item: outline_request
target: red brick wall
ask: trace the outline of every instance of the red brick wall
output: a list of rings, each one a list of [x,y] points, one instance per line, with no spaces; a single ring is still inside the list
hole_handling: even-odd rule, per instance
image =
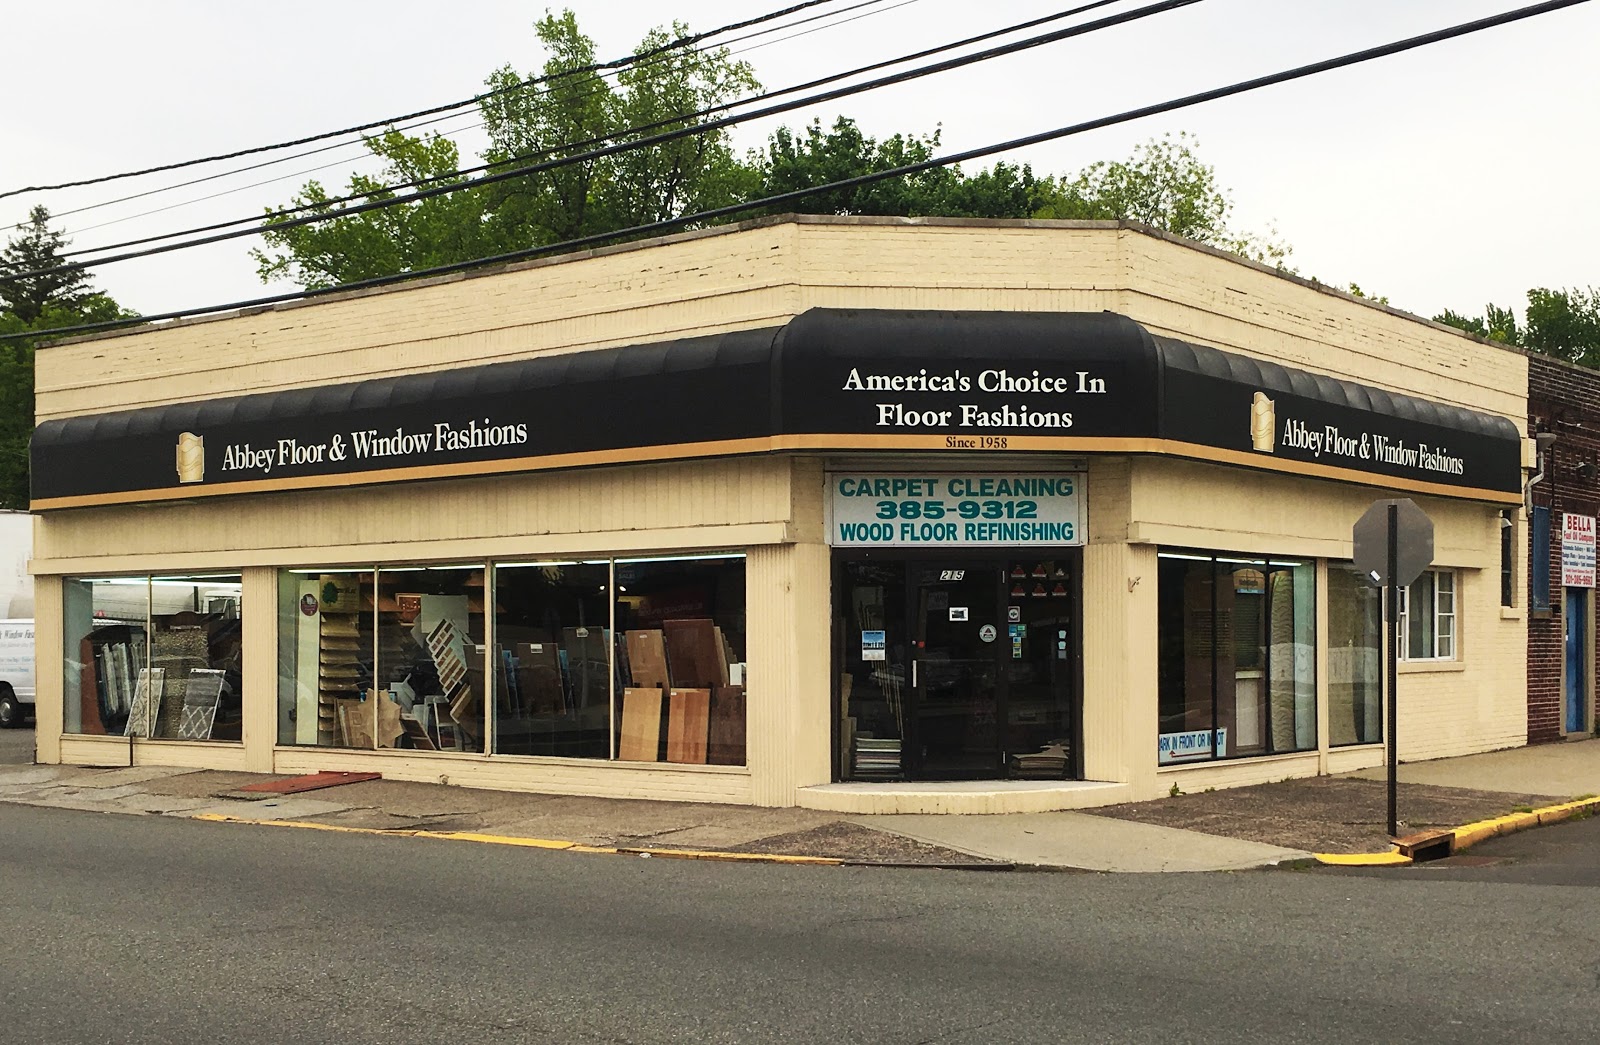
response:
[[[1556,433],[1557,441],[1545,457],[1545,479],[1533,488],[1532,503],[1551,510],[1549,616],[1530,614],[1528,633],[1528,741],[1532,743],[1560,740],[1564,715],[1562,705],[1565,643],[1564,590],[1561,586],[1561,513],[1600,514],[1600,371],[1585,369],[1535,354],[1529,357],[1529,431]],[[1590,695],[1600,713],[1600,701],[1594,693],[1596,676],[1592,662],[1589,673]],[[1587,480],[1579,473],[1580,464],[1594,468]],[[1531,547],[1532,527],[1528,526],[1531,567],[1537,552]]]

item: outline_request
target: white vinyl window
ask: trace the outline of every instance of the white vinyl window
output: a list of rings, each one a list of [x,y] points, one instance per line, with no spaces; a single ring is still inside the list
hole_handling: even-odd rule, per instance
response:
[[[1449,570],[1426,570],[1412,585],[1400,589],[1401,641],[1400,658],[1404,660],[1453,660],[1457,658],[1457,593],[1456,574]]]

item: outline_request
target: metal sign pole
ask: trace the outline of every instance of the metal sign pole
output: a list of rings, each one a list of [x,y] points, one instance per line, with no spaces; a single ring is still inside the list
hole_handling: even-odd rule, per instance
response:
[[[1398,505],[1392,502],[1387,507],[1387,584],[1386,599],[1388,611],[1387,662],[1388,714],[1387,743],[1387,828],[1390,838],[1398,835],[1397,810],[1397,672],[1399,632],[1398,591]]]

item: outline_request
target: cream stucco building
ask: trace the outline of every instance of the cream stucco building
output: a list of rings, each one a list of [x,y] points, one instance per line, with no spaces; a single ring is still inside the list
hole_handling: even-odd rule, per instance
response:
[[[40,761],[88,764],[152,763],[277,772],[372,768],[394,778],[549,792],[881,811],[977,812],[1083,806],[1378,765],[1383,760],[1377,591],[1351,568],[1351,525],[1376,498],[1411,496],[1435,522],[1435,559],[1406,595],[1397,734],[1403,760],[1487,750],[1524,742],[1526,646],[1521,562],[1503,562],[1501,528],[1522,526],[1527,359],[1408,315],[1148,230],[1119,223],[789,218],[50,346],[38,352],[34,483]]]

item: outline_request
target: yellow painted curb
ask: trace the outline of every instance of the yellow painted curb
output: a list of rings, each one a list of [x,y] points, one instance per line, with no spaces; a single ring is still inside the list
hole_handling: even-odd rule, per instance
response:
[[[1392,848],[1390,852],[1345,854],[1339,853],[1318,853],[1312,855],[1319,863],[1335,866],[1386,866],[1407,865],[1412,863],[1413,859]]]
[[[1458,850],[1496,836],[1507,834],[1537,826],[1560,822],[1581,813],[1600,808],[1600,798],[1586,798],[1494,818],[1468,824],[1456,829],[1454,848]]]
[[[620,854],[669,858],[675,859],[717,860],[735,862],[761,862],[837,866],[843,863],[843,859],[810,856],[742,853],[719,851],[672,849],[619,848],[612,851]]]
[[[407,830],[390,830],[344,826],[301,821],[242,818],[219,814],[196,814],[189,819],[210,822],[246,824],[265,826],[290,827],[331,832],[351,833],[392,836],[407,836],[419,833]]]
[[[423,830],[415,830],[412,834],[416,837],[446,840],[465,841],[536,848],[563,851],[574,849],[579,844],[571,841],[494,835],[474,832],[439,832]]]
[[[1575,800],[1524,812],[1513,813],[1467,824],[1453,830],[1452,852],[1459,851],[1484,840],[1534,827],[1563,821],[1581,813],[1600,809],[1600,797]],[[1393,866],[1411,864],[1413,860],[1396,850],[1385,853],[1345,854],[1312,854],[1319,863],[1334,866]]]
[[[210,822],[298,828],[332,832],[363,834],[390,837],[409,837],[533,848],[576,853],[638,855],[666,858],[837,866],[845,862],[838,858],[768,854],[756,854],[678,849],[653,849],[594,846],[567,840],[543,839],[468,832],[441,832],[412,829],[384,829],[325,824],[305,821],[256,819],[208,813],[193,815],[190,819]]]

